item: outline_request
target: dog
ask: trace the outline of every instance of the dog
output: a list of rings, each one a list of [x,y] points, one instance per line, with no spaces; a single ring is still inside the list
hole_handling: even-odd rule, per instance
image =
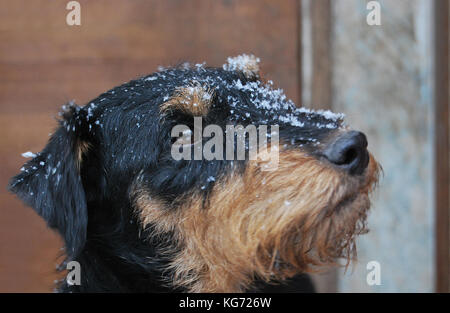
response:
[[[237,292],[260,291],[275,282],[298,281],[300,289],[313,290],[310,281],[304,275],[344,259],[349,263],[356,258],[355,237],[367,232],[366,218],[370,205],[369,195],[376,187],[380,166],[368,151],[366,135],[345,125],[343,114],[299,108],[269,81],[264,81],[259,69],[259,59],[250,54],[228,59],[221,69],[186,63],[173,68],[162,68],[153,74],[131,81],[104,93],[83,107],[70,103],[63,107],[58,127],[43,150],[25,164],[18,175],[12,178],[9,188],[61,235],[65,243],[66,264],[70,261],[78,261],[82,270],[81,284],[70,284],[64,279],[57,288],[61,292]],[[271,132],[260,132],[255,150],[250,135],[252,129],[261,130],[270,126]]]

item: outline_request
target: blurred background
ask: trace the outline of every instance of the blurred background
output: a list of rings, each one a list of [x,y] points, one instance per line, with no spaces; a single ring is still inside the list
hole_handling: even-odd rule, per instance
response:
[[[261,67],[265,78],[272,80],[299,106],[328,109],[346,113],[348,124],[368,134],[370,149],[385,169],[369,220],[371,232],[358,240],[359,261],[347,270],[335,269],[314,277],[318,290],[324,292],[449,292],[449,79],[449,5],[447,0],[282,0],[184,0],[95,0],[79,0],[81,25],[67,25],[68,1],[28,0],[0,0],[0,219],[0,292],[51,292],[56,278],[55,267],[60,259],[62,242],[30,208],[26,207],[6,190],[8,179],[18,172],[24,161],[20,153],[41,151],[56,125],[55,118],[62,104],[74,99],[80,106],[112,87],[156,70],[158,66],[174,65],[187,61],[221,67],[227,57],[249,52],[261,58]],[[369,261],[376,261],[380,266],[380,283],[374,285],[367,283]],[[378,3],[380,20],[375,18]]]

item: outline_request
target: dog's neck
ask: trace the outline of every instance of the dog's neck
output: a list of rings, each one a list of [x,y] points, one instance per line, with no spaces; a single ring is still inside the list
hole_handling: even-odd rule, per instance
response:
[[[81,285],[69,285],[65,279],[56,290],[60,292],[183,292],[187,291],[179,288],[170,287],[170,274],[167,270],[167,266],[170,261],[169,256],[160,254],[155,244],[153,244],[150,236],[151,228],[144,231],[140,228],[135,218],[131,216],[113,216],[109,214],[111,207],[106,208],[98,206],[89,210],[94,213],[89,217],[91,222],[101,218],[105,223],[93,223],[89,225],[103,225],[101,229],[89,227],[87,240],[83,249],[73,260],[79,262],[81,271],[80,275]],[[299,275],[285,284],[277,285],[268,284],[262,281],[256,281],[248,292],[314,292],[314,288],[309,277],[305,275]],[[156,242],[171,242],[170,234],[168,238],[163,239],[159,236]],[[124,208],[123,213],[130,212]]]
[[[79,286],[70,286],[64,281],[57,291],[70,292],[160,292],[181,291],[171,289],[163,280],[163,274],[167,264],[167,259],[158,254],[158,250],[149,237],[150,230],[142,230],[136,218],[130,212],[127,201],[121,202],[115,201],[89,202],[89,220],[86,241],[82,251],[73,257],[67,259],[79,262],[81,271],[80,276],[81,282]],[[167,237],[167,242],[171,241]]]
[[[178,291],[168,287],[162,280],[162,272],[159,268],[163,267],[161,262],[153,261],[144,255],[143,251],[141,256],[138,248],[133,251],[120,249],[121,243],[116,243],[117,247],[110,250],[100,241],[97,243],[88,242],[84,249],[74,260],[79,262],[81,270],[80,276],[81,280],[80,285],[70,285],[65,281],[59,286],[58,291],[63,292],[169,292]]]

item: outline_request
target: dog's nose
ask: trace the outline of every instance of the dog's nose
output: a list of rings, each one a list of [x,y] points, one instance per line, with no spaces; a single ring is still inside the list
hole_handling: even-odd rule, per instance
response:
[[[324,156],[332,163],[345,170],[352,175],[361,175],[369,164],[369,155],[367,149],[367,141],[366,137],[363,133],[356,131],[349,131],[336,138],[324,151]]]

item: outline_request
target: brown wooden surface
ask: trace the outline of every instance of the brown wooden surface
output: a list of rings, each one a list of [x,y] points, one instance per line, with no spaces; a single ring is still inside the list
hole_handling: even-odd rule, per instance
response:
[[[311,41],[313,65],[312,64],[311,108],[318,110],[319,109],[332,110],[332,77],[331,46],[332,46],[331,37],[332,26],[331,13],[332,9],[330,0],[310,0],[311,32]],[[338,270],[335,268],[331,268],[322,274],[312,276],[319,292],[329,293],[330,292],[337,292],[338,288]]]
[[[31,209],[24,206],[5,190],[8,179],[17,172],[25,160],[19,155],[26,151],[40,152],[48,138],[48,134],[55,126],[54,117],[62,104],[71,99],[83,104],[115,85],[154,71],[158,65],[173,65],[185,61],[202,62],[207,60],[208,65],[222,65],[228,56],[243,53],[253,53],[261,58],[263,71],[266,78],[271,79],[295,101],[299,100],[298,49],[298,4],[296,0],[276,1],[262,0],[192,1],[170,0],[148,1],[107,0],[81,1],[81,26],[67,26],[66,21],[66,1],[36,0],[32,1],[18,0],[10,1],[2,0],[0,4],[0,146],[0,226],[0,292],[20,292],[51,291],[53,281],[56,277],[54,270],[61,243],[57,236],[46,228],[44,223]]]
[[[331,72],[332,68],[331,53],[332,42],[331,41],[332,19],[332,9],[330,0],[311,0],[310,3],[311,28],[312,32],[311,38],[312,42],[312,63],[313,61],[312,75],[311,106],[316,109],[331,109],[332,101],[332,76]]]
[[[450,220],[450,204],[449,193],[450,187],[449,174],[449,96],[449,16],[450,14],[448,1],[435,1],[435,97],[436,101],[435,106],[435,176],[436,232],[436,292],[450,292],[450,238],[449,226]]]

